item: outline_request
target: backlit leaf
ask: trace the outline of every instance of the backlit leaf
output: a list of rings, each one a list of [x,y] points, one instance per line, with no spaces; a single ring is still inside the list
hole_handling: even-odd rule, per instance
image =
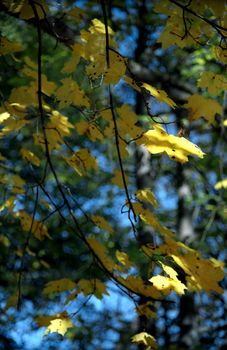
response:
[[[142,332],[133,336],[131,339],[132,342],[138,344],[142,344],[144,345],[146,350],[152,349],[156,349],[157,347],[156,342],[153,336],[152,336],[146,332]]]
[[[64,336],[68,329],[74,327],[73,323],[72,322],[69,318],[65,317],[60,318],[52,319],[45,332],[45,336],[46,335],[50,333],[56,332]]]
[[[188,155],[194,155],[200,158],[203,158],[204,154],[199,147],[191,142],[185,138],[167,134],[167,133],[159,124],[155,124],[153,130],[150,130],[143,134],[143,135],[140,139],[136,140],[136,144],[143,144],[147,148],[150,153],[155,154],[159,153],[166,152],[171,159],[184,163],[188,161]]]

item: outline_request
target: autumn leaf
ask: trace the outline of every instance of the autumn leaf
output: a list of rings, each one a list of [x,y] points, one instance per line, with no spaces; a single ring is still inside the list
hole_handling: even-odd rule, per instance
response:
[[[43,294],[45,295],[49,295],[53,293],[59,293],[68,291],[72,290],[76,288],[76,283],[69,279],[65,278],[62,279],[48,282],[43,290]]]
[[[109,294],[106,289],[106,285],[104,283],[97,279],[85,280],[87,279],[81,279],[78,283],[78,285],[81,290],[85,296],[92,294],[98,298],[96,299],[100,299],[100,301],[103,297],[103,295],[109,295]]]
[[[186,289],[187,289],[186,285],[181,282],[177,277],[178,274],[173,268],[162,263],[160,263],[164,271],[169,277],[167,277],[160,275],[155,276],[148,280],[154,285],[154,286],[164,294],[167,295],[173,291],[180,295],[184,294]]]
[[[114,269],[118,269],[118,267],[117,265],[109,255],[106,247],[94,237],[89,237],[87,240],[87,241],[91,248],[97,256],[101,261],[104,266],[110,271],[113,271]]]
[[[197,87],[207,88],[208,92],[211,94],[216,96],[220,94],[222,91],[227,89],[227,81],[226,77],[221,74],[217,74],[213,72],[207,71],[206,71],[202,73],[199,80],[197,84],[199,86]]]
[[[136,194],[135,194],[138,200],[143,202],[143,201],[147,202],[151,204],[156,208],[159,206],[156,199],[154,195],[151,191],[151,190],[147,188],[145,189],[141,189],[136,191]]]
[[[227,179],[224,179],[216,183],[214,187],[215,187],[216,191],[217,190],[224,188],[224,189],[227,188]]]
[[[23,158],[24,159],[28,161],[34,165],[39,166],[40,164],[40,160],[33,152],[28,149],[22,148],[20,151],[21,154]]]
[[[117,260],[124,266],[127,268],[129,268],[133,266],[132,262],[129,259],[128,255],[124,252],[117,250],[116,249],[116,254],[115,252]]]
[[[9,41],[6,37],[2,36],[0,38],[0,55],[5,55],[11,53],[17,52],[23,50],[23,48],[21,44],[19,43]]]
[[[61,109],[71,104],[75,105],[88,107],[90,106],[90,102],[88,98],[76,82],[70,78],[65,78],[61,80],[62,85],[56,90],[55,95],[58,100],[59,100],[59,108]]]
[[[124,189],[124,184],[122,176],[122,172],[120,170],[116,170],[114,173],[114,175],[111,180],[114,185],[116,185],[121,188]],[[125,176],[126,185],[128,185],[128,177],[125,173],[124,177]]]
[[[64,336],[66,332],[67,332],[69,328],[73,328],[74,326],[72,322],[69,318],[65,317],[60,318],[52,319],[45,332],[45,335],[47,335],[54,332],[61,334],[63,336]]]
[[[152,349],[156,349],[157,347],[156,342],[153,336],[152,336],[146,332],[142,332],[135,335],[131,338],[131,340],[133,343],[142,344],[144,345],[146,350]]]
[[[86,176],[88,172],[88,171],[92,170],[97,171],[98,169],[98,164],[97,159],[93,157],[88,149],[81,149],[73,154],[71,157],[66,157],[64,158],[67,163],[81,176]]]
[[[153,131],[152,129],[143,134],[144,135],[135,142],[138,144],[143,144],[147,148],[150,153],[154,154],[166,152],[169,157],[174,160],[184,163],[188,161],[188,155],[194,155],[200,158],[203,158],[204,154],[199,147],[191,142],[185,138],[172,135],[170,135],[159,125],[155,123]]]
[[[184,105],[184,107],[189,109],[189,119],[192,121],[197,119],[201,117],[204,117],[209,123],[213,123],[215,120],[215,115],[218,114],[222,115],[222,108],[220,104],[216,101],[196,94],[194,94],[188,98],[188,102]]]
[[[160,102],[163,102],[167,104],[172,108],[174,108],[176,107],[176,103],[171,99],[168,97],[167,93],[163,90],[157,89],[151,85],[147,84],[148,83],[143,83],[140,87],[145,89],[154,97]]]
[[[106,219],[101,216],[97,215],[93,215],[92,214],[91,219],[94,223],[96,225],[100,228],[103,229],[112,234],[113,232],[113,230],[109,223]]]
[[[22,229],[29,232],[31,229],[31,231],[37,239],[41,241],[42,240],[46,237],[50,239],[52,239],[51,238],[48,232],[46,225],[39,221],[34,219],[24,210],[21,210],[16,213],[16,217],[18,217],[20,221]]]

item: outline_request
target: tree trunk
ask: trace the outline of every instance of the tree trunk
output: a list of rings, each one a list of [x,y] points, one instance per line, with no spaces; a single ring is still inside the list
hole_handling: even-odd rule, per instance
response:
[[[191,189],[189,184],[190,182],[189,180],[191,173],[187,166],[178,163],[176,173],[176,186],[178,197],[177,211],[176,226],[178,236],[180,240],[189,245],[196,237],[195,232],[193,226],[193,220],[192,216],[193,212],[193,209],[190,204],[192,197]],[[179,339],[178,344],[184,349],[193,349],[196,344],[198,344],[198,316],[195,304],[194,295],[185,293],[180,299],[179,311],[177,320],[177,324],[180,330],[179,335]],[[176,118],[178,122],[178,130],[182,129],[182,122],[183,116],[181,111],[176,111]]]

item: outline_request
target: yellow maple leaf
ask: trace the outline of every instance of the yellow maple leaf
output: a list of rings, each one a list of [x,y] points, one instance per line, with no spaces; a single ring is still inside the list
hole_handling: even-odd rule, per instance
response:
[[[24,0],[22,8],[20,10],[20,18],[25,19],[29,19],[34,17],[35,15],[30,3],[29,0]],[[48,6],[45,0],[37,0],[34,5],[36,8],[38,15],[40,19],[44,18],[48,12]]]
[[[181,242],[177,242],[168,236],[165,236],[164,239],[166,243],[156,248],[151,250],[147,247],[143,247],[148,255],[152,255],[156,251],[160,254],[164,255],[171,256],[177,265],[183,269],[186,275],[187,282],[187,286],[190,291],[199,291],[199,292],[203,290],[207,292],[214,291],[218,293],[222,293],[223,289],[219,286],[218,282],[222,280],[225,276],[224,269],[224,264],[220,261],[212,259],[203,259],[199,252],[187,246]]]
[[[124,76],[126,69],[126,65],[127,61],[119,54],[117,52],[111,51],[109,56],[110,60],[110,67],[104,70],[104,83],[109,84],[115,84]]]
[[[155,207],[158,208],[158,203],[153,193],[150,189],[146,188],[145,189],[141,189],[136,191],[136,194],[135,194],[138,200],[143,201],[150,203]]]
[[[13,115],[10,115],[8,118],[5,112],[2,118],[3,119],[1,123],[3,127],[0,133],[0,137],[3,136],[10,134],[12,132],[13,132],[17,131],[23,127],[27,124],[28,124],[28,121],[17,117]]]
[[[74,20],[78,22],[80,20],[85,16],[85,12],[81,9],[78,7],[72,7],[74,8],[70,10],[66,13],[68,17],[69,16],[72,17]]]
[[[189,119],[192,121],[197,119],[200,117],[204,117],[209,123],[213,123],[215,120],[215,115],[218,114],[222,115],[222,107],[218,102],[208,98],[195,94],[188,98],[188,102],[184,105],[184,107],[189,109]]]
[[[143,134],[143,135],[140,139],[136,140],[136,144],[143,144],[147,148],[150,153],[155,154],[159,153],[166,152],[171,159],[184,163],[188,161],[188,155],[194,155],[200,157],[198,158],[203,158],[204,154],[199,147],[191,142],[185,138],[167,134],[167,133],[159,124],[155,124],[153,130],[150,130]]]
[[[187,276],[186,276],[188,288],[192,291],[196,291],[201,292],[199,291],[204,290],[207,292],[214,291],[220,294],[223,293],[223,289],[219,286],[218,282],[222,280],[225,276],[223,263],[222,265],[215,264],[213,260],[210,259],[208,260],[203,259],[197,251],[192,251],[182,256],[182,255],[175,256],[174,253],[172,256],[175,262],[186,272]]]
[[[23,50],[23,48],[21,44],[19,43],[9,41],[6,37],[1,36],[0,39],[0,55],[4,55],[9,53],[11,54],[15,52],[17,52]]]
[[[8,248],[11,244],[8,238],[5,236],[1,234],[0,235],[0,243],[6,247]],[[1,208],[0,210],[1,212]]]
[[[105,34],[106,30],[105,29],[105,25],[98,19],[96,18],[92,20],[92,24],[89,28],[89,31],[92,33],[98,33]],[[113,36],[114,32],[108,25],[108,34]]]
[[[88,98],[76,82],[70,78],[65,78],[61,80],[62,85],[56,90],[55,95],[56,97],[59,101],[59,108],[61,109],[71,104],[75,105],[79,105],[83,106],[88,107],[90,106],[90,102]]]
[[[71,73],[75,71],[77,66],[80,61],[80,58],[83,57],[84,57],[84,45],[83,45],[80,43],[75,43],[72,47],[72,54],[70,59],[65,63],[63,68],[63,72],[67,73]]]
[[[98,170],[98,164],[96,158],[92,156],[89,150],[87,149],[81,149],[73,154],[71,157],[66,157],[64,158],[69,165],[81,176],[86,176],[88,171],[93,170],[95,171]]]
[[[213,95],[219,95],[222,91],[227,89],[227,80],[225,76],[221,74],[217,74],[213,72],[208,71],[204,71],[206,72],[203,72],[197,84],[198,87],[207,88],[209,93]]]
[[[156,349],[157,347],[156,343],[155,338],[146,332],[142,332],[135,335],[131,338],[131,341],[138,344],[142,344],[146,346],[146,350],[151,349]]]
[[[222,188],[227,188],[227,179],[223,179],[223,180],[216,183],[214,187],[216,187],[214,188],[218,190]]]
[[[0,207],[0,212],[6,209],[8,209],[9,212],[12,212],[14,208],[15,204],[16,197],[14,196],[10,196]]]
[[[24,191],[24,187],[26,182],[18,175],[13,175],[12,178],[13,185],[12,190],[13,194],[14,193],[22,194]]]
[[[162,297],[162,293],[153,285],[150,282],[149,284],[144,282],[142,278],[138,276],[134,276],[130,275],[126,277],[125,278],[121,276],[115,275],[115,276],[119,282],[127,288],[132,291],[136,294],[156,299],[160,299]]]
[[[118,127],[118,131],[124,139],[125,135],[130,135],[130,138],[134,138],[133,139],[137,138],[143,134],[144,130],[136,125],[138,121],[138,117],[135,112],[133,112],[129,105],[125,104],[120,107],[116,109],[117,113],[119,117],[117,121]]]
[[[118,269],[118,266],[108,254],[107,248],[100,242],[94,237],[89,237],[87,240],[88,243],[91,248],[92,252],[93,250],[96,256],[97,255],[100,260],[105,267],[106,268],[110,271],[115,270],[113,269]]]
[[[40,164],[40,160],[33,152],[28,149],[22,148],[20,151],[21,154],[23,158],[24,159],[37,166],[41,165]]]
[[[139,217],[149,225],[150,225],[159,232],[165,235],[175,236],[175,233],[166,227],[161,224],[156,216],[149,210],[144,208],[142,204],[140,203],[134,203],[133,206],[133,208],[136,214],[140,216]]]
[[[140,93],[141,91],[140,87],[138,86],[135,80],[128,76],[124,76],[124,81],[134,89],[138,92]]]
[[[97,298],[101,300],[102,299],[104,294],[107,295],[109,295],[109,293],[107,292],[105,284],[99,280],[95,279],[88,280],[84,279],[81,279],[78,283],[79,288],[80,288],[85,296],[89,295],[90,294],[94,294]]]
[[[127,268],[129,268],[133,266],[132,262],[129,259],[128,255],[124,252],[118,250],[117,249],[115,254],[117,259],[121,264]]]
[[[163,102],[167,104],[172,108],[174,108],[176,107],[176,103],[170,98],[168,97],[167,93],[163,90],[157,89],[151,85],[146,83],[143,83],[141,86],[141,88],[144,88],[149,91],[150,94],[154,97],[160,102]]]
[[[31,231],[37,239],[42,240],[45,238],[43,237],[48,237],[50,240],[51,238],[48,232],[47,228],[43,223],[38,221],[34,219],[24,210],[20,210],[16,213],[16,217],[18,217],[20,221],[22,228],[25,231]]]
[[[99,140],[103,140],[104,138],[104,137],[96,124],[92,122],[82,121],[79,122],[75,124],[75,128],[80,135],[85,135],[94,142]]]
[[[10,114],[7,112],[4,112],[0,113],[0,123],[2,123],[2,122],[10,117]]]
[[[64,317],[60,318],[52,319],[45,332],[45,336],[46,335],[50,333],[56,332],[64,336],[68,329],[74,327],[74,326],[71,320],[67,317]]]
[[[180,295],[184,294],[184,290],[188,288],[179,280],[169,278],[164,276],[158,275],[149,279],[149,280],[153,285],[156,288],[160,291],[165,295],[167,295],[174,291],[178,294]]]
[[[214,47],[214,53],[216,57],[216,59],[224,63],[225,64],[227,64],[227,56],[226,49],[219,46],[215,46],[217,47]]]
[[[70,279],[66,278],[64,278],[62,279],[48,282],[43,290],[43,294],[45,295],[49,295],[53,293],[59,293],[68,291],[72,290],[76,288],[76,283]]]
[[[124,189],[124,183],[122,178],[122,174],[120,170],[116,170],[114,173],[114,175],[111,180],[111,182],[115,185],[116,185],[121,188]],[[125,174],[126,185],[128,185],[128,176]]]
[[[172,292],[170,291],[175,291],[176,293],[180,295],[184,294],[185,289],[187,289],[186,285],[181,282],[177,277],[178,273],[170,266],[160,263],[164,271],[169,277],[167,277],[159,275],[152,277],[149,281],[153,283],[154,286],[165,294],[168,294]]]
[[[137,313],[142,316],[146,316],[149,319],[154,318],[156,317],[156,313],[153,310],[153,306],[152,302],[148,302],[144,304],[139,304],[136,308]]]
[[[92,214],[91,219],[95,224],[96,225],[100,228],[105,230],[112,234],[113,233],[113,229],[112,228],[106,219],[101,216],[97,215],[93,215]]]

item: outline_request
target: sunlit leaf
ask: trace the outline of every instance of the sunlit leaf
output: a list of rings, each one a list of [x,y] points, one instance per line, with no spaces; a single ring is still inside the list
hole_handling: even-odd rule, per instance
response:
[[[156,343],[155,338],[146,332],[142,332],[135,335],[131,338],[131,340],[133,343],[142,344],[144,345],[146,350],[152,349],[156,349],[157,347]]]
[[[64,336],[68,329],[74,327],[74,326],[71,320],[67,317],[64,317],[60,318],[52,319],[45,332],[45,336],[46,335],[50,333],[56,332]]]
[[[155,123],[153,131],[152,129],[143,134],[144,135],[135,142],[139,144],[143,144],[147,148],[150,153],[155,154],[159,153],[166,152],[171,159],[184,163],[188,161],[188,155],[194,155],[200,158],[203,158],[204,154],[199,147],[191,142],[185,138],[172,135],[170,135],[159,125]]]

